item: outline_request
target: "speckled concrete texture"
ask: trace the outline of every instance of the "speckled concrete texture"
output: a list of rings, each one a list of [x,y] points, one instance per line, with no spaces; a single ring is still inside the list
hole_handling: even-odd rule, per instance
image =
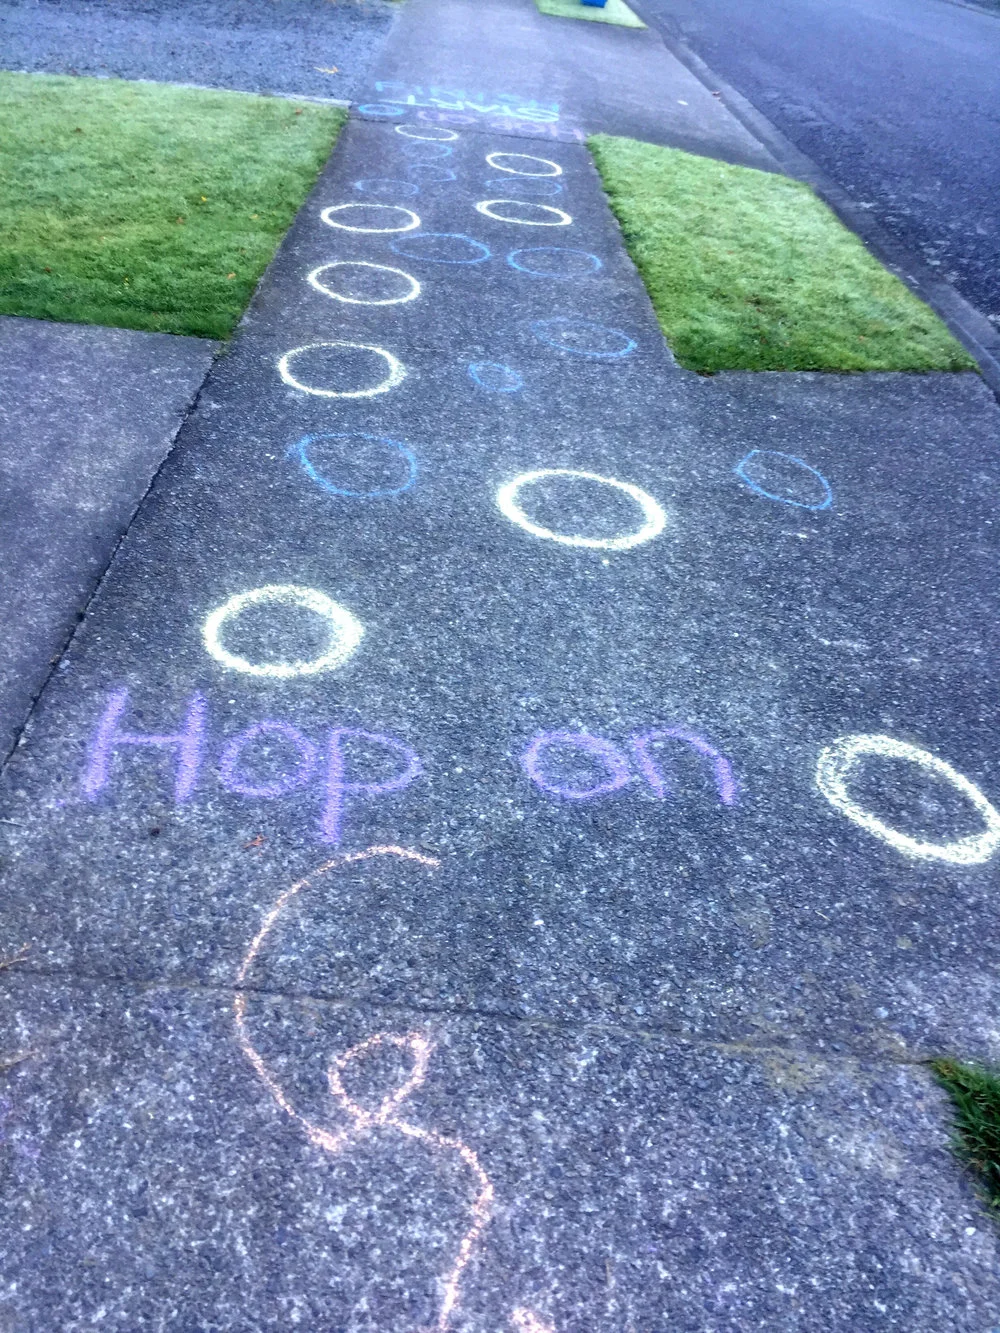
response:
[[[952,1172],[942,1126],[943,1100],[924,1072],[910,1067],[712,1049],[645,1032],[522,1024],[401,1009],[367,1011],[255,992],[246,1012],[252,1038],[294,1109],[342,1141],[334,1152],[310,1144],[299,1123],[282,1112],[236,1044],[232,993],[55,983],[20,977],[7,1000],[8,1026],[34,1053],[17,1068],[0,1107],[7,1202],[0,1318],[12,1329],[214,1329],[256,1333],[292,1326],[375,1332],[437,1327],[443,1274],[452,1268],[481,1185],[455,1144],[473,1153],[492,1190],[487,1225],[459,1284],[453,1327],[471,1333],[519,1330],[514,1311],[529,1311],[547,1328],[585,1333],[638,1329],[738,1331],[989,1330],[996,1309],[998,1238]],[[431,1041],[424,1080],[399,1102],[395,1120],[363,1129],[326,1084],[329,1063],[383,1032]],[[349,1103],[369,1112],[402,1089],[414,1066],[404,1052],[374,1053],[342,1076]],[[414,1129],[448,1137],[444,1148],[413,1135]]]
[[[401,7],[387,0],[100,0],[2,0],[0,7],[0,64],[7,69],[197,84],[262,93],[270,92],[349,99],[366,76]]]
[[[232,346],[214,369],[2,779],[0,939],[25,959],[5,970],[8,1131],[14,1159],[4,1207],[26,1220],[0,1242],[0,1288],[15,1329],[83,1328],[428,1330],[444,1333],[598,1333],[988,1333],[1000,1304],[996,1236],[947,1145],[948,1115],[921,1061],[938,1050],[1000,1056],[996,855],[956,863],[911,856],[844,816],[817,787],[820,754],[844,734],[879,732],[938,755],[996,801],[994,498],[1000,478],[1000,412],[976,376],[692,376],[673,363],[582,145],[499,133],[481,121],[445,134],[414,107],[402,124],[355,118],[276,257]],[[900,835],[946,845],[993,827],[956,786],[911,763],[874,758],[851,778],[854,799]],[[365,633],[337,669],[290,672],[331,645],[315,610],[257,603],[233,612],[213,640],[210,616],[250,589],[311,588],[351,612]]]
[[[0,332],[0,624],[0,757],[8,754],[31,706],[77,623],[120,538],[171,443],[212,362],[215,345],[205,340],[1,317]]]

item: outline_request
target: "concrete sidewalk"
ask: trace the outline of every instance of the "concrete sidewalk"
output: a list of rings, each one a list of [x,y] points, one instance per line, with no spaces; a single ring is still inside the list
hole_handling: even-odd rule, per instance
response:
[[[989,1333],[1000,1305],[997,1237],[948,1149],[948,1108],[919,1062],[933,1051],[1000,1055],[996,865],[996,496],[1000,412],[977,376],[692,376],[674,365],[578,134],[657,118],[590,79],[602,41],[627,87],[674,89],[692,114],[654,135],[747,161],[758,152],[715,106],[686,96],[680,68],[648,34],[540,18],[529,0],[410,0],[376,81],[267,274],[230,353],[218,362],[3,777],[4,952],[31,945],[24,963],[6,969],[5,1207],[0,1318],[10,1329],[451,1330],[461,1333],[766,1333]],[[876,734],[908,744],[851,776],[853,814],[881,816],[888,839],[844,815],[816,783],[844,736]],[[960,854],[912,856],[918,840]]]

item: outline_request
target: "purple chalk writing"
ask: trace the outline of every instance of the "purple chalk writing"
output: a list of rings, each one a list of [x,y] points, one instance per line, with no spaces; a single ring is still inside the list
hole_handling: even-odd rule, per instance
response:
[[[529,778],[548,793],[572,800],[587,800],[613,792],[626,784],[631,776],[628,761],[618,748],[609,741],[586,733],[575,733],[563,731],[541,732],[534,737],[522,756],[522,765]],[[575,786],[558,782],[546,774],[544,760],[553,747],[579,752],[593,759],[603,770],[603,777],[588,787]]]
[[[392,737],[353,728],[334,728],[330,734],[325,807],[320,825],[324,839],[336,846],[340,846],[345,797],[350,795],[373,796],[401,790],[422,774],[422,765],[416,753],[406,745]],[[403,766],[396,774],[380,781],[347,781],[344,741],[351,739],[389,751],[403,760]]]
[[[297,729],[279,721],[265,720],[245,730],[227,743],[220,756],[219,771],[221,783],[231,791],[249,797],[275,798],[306,784],[315,771],[318,755],[317,746]],[[261,737],[278,736],[298,753],[297,766],[275,781],[254,784],[241,775],[239,766],[244,750]]]
[[[193,792],[198,780],[205,729],[206,705],[203,697],[195,693],[189,701],[183,731],[167,734],[138,733],[121,730],[120,723],[129,706],[129,690],[123,687],[112,693],[92,739],[82,784],[85,795],[94,799],[109,782],[112,760],[117,750],[123,747],[156,747],[176,750],[174,792],[176,802],[185,801]]]
[[[720,801],[723,805],[732,806],[737,803],[737,786],[732,767],[728,759],[702,737],[686,728],[672,727],[647,732],[633,737],[631,742],[639,770],[657,797],[663,799],[673,794],[671,786],[650,751],[650,745],[667,740],[679,740],[710,761]]]

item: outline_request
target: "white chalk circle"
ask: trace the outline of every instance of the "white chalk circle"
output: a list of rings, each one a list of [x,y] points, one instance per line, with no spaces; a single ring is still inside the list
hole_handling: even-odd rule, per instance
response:
[[[332,670],[343,664],[355,651],[364,634],[363,627],[353,614],[316,589],[292,585],[267,585],[235,596],[211,613],[203,625],[203,642],[210,655],[227,668],[257,677],[285,679]],[[330,630],[330,642],[326,650],[314,658],[303,661],[285,661],[256,663],[227,650],[221,640],[221,632],[226,622],[238,616],[249,607],[262,605],[300,607],[316,614],[327,622]]]
[[[562,174],[563,168],[558,164],[550,160],[538,156],[516,153],[492,152],[486,156],[486,161],[493,169],[510,174],[534,177],[554,177]],[[515,167],[500,165],[499,158],[510,159],[517,159],[528,162],[539,163],[551,168],[547,171],[527,171]]]
[[[494,199],[476,203],[475,207],[478,212],[494,220],[520,225],[537,226],[569,226],[574,221],[571,215],[553,206],[522,200]],[[495,207],[506,205],[513,209],[529,209],[549,215],[545,218],[508,216],[495,211]]]
[[[533,535],[569,546],[606,550],[626,550],[652,540],[662,532],[666,524],[666,515],[657,501],[645,491],[633,484],[585,471],[569,469],[542,469],[524,473],[500,488],[496,495],[497,505],[505,517]],[[524,487],[549,478],[566,478],[586,480],[615,489],[635,501],[642,512],[644,521],[641,527],[632,532],[609,538],[594,538],[561,533],[534,523],[520,506],[518,497]]]
[[[421,285],[419,281],[404,271],[394,267],[363,261],[333,261],[314,269],[308,276],[309,283],[318,291],[337,300],[347,303],[372,306],[383,306],[409,302],[421,294]],[[333,276],[331,270],[373,270],[379,273],[393,275],[404,280],[409,286],[401,295],[385,297],[380,299],[352,296],[336,290],[323,280],[325,275]]]
[[[355,203],[351,202],[332,206],[322,209],[321,218],[329,226],[358,233],[373,234],[401,233],[414,230],[421,225],[419,216],[411,210],[399,205],[371,203]],[[332,216],[347,210],[361,210],[369,213],[374,210],[404,214],[408,220],[403,225],[381,226],[368,226],[352,224]],[[351,216],[359,216],[356,212]]]
[[[373,397],[388,391],[397,386],[406,377],[406,370],[396,357],[384,349],[373,345],[365,345],[342,341],[334,341],[307,345],[287,352],[278,360],[278,371],[283,381],[291,387],[312,395],[330,398],[358,398]],[[370,387],[348,390],[336,390],[307,384],[296,378],[291,371],[291,364],[294,359],[312,352],[333,348],[372,353],[383,358],[387,364],[389,373],[382,381]]]
[[[975,785],[946,762],[928,751],[888,736],[873,734],[855,734],[838,739],[821,752],[817,765],[816,780],[819,790],[839,812],[904,855],[922,859],[943,861],[959,865],[972,865],[988,861],[1000,847],[1000,813]],[[983,832],[944,843],[924,841],[903,833],[860,806],[849,794],[848,783],[859,761],[866,755],[902,760],[914,764],[945,781],[970,802],[985,824]]]
[[[460,137],[456,131],[437,126],[420,127],[423,132],[417,133],[411,125],[405,124],[395,126],[395,132],[405,137],[420,141],[441,142],[455,141]]]

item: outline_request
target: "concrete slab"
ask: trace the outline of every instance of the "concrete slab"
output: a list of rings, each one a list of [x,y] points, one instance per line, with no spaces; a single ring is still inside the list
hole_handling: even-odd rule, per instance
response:
[[[231,993],[66,983],[20,976],[8,997],[8,1031],[34,1052],[11,1076],[1,1107],[7,1197],[1,1317],[24,1333],[99,1326],[120,1333],[149,1328],[222,1329],[253,1333],[288,1326],[365,1330],[438,1328],[449,1297],[448,1326],[471,1333],[661,1329],[731,1333],[744,1329],[982,1333],[995,1317],[1000,1246],[962,1181],[943,1134],[941,1093],[914,1067],[721,1051],[648,1033],[515,1023],[395,1008],[364,1010],[255,992],[248,997],[244,1031],[274,1088],[270,1091],[239,1046]],[[361,1120],[395,1093],[399,1099],[380,1124]],[[471,1236],[468,1263],[455,1275],[461,1246]],[[264,964],[255,981],[285,983]],[[341,1082],[330,1092],[326,1073],[332,1064]],[[325,911],[321,895],[302,911]]]
[[[0,7],[0,63],[7,69],[196,84],[263,93],[269,92],[341,99],[350,98],[365,78],[400,8],[386,0],[353,0],[349,3],[330,3],[326,0],[144,0],[139,6],[131,0],[104,0],[98,7],[86,0],[2,0]]]
[[[0,1275],[29,1329],[103,1318],[110,1326],[420,1328],[568,1333],[571,1329],[982,1333],[1000,1302],[994,1241],[947,1151],[944,1108],[915,1062],[938,1049],[1000,1057],[998,1015],[995,497],[1000,479],[1000,411],[976,377],[694,377],[670,358],[583,146],[431,124],[416,109],[403,125],[354,121],[278,254],[229,353],[217,363],[3,778],[1,938],[31,947],[22,968],[0,971],[16,1007],[8,1058],[42,1046],[65,1062],[43,1076],[33,1058],[15,1066],[32,1123],[59,1142],[27,1231],[14,1229]],[[340,1054],[331,1094],[369,1154],[347,1157],[323,1090],[330,1058]],[[486,1204],[497,1213],[461,1274],[454,1258]],[[843,738],[874,733],[891,745],[852,757]],[[81,1214],[93,1221],[95,1265],[80,1261]],[[233,1027],[234,990],[246,994],[246,1032]]]
[[[2,317],[0,321],[0,524],[3,576],[0,580],[0,615],[5,631],[0,643],[0,755],[6,755],[14,744],[29,709],[78,622],[120,538],[166,452],[211,363],[215,345],[204,340]]]
[[[570,141],[598,132],[626,135],[765,169],[776,169],[773,157],[667,49],[656,31],[574,22],[540,14],[531,0],[410,0],[377,66],[378,76],[357,97],[359,114],[388,118],[401,113],[425,122],[470,129],[478,126],[503,133]]]

